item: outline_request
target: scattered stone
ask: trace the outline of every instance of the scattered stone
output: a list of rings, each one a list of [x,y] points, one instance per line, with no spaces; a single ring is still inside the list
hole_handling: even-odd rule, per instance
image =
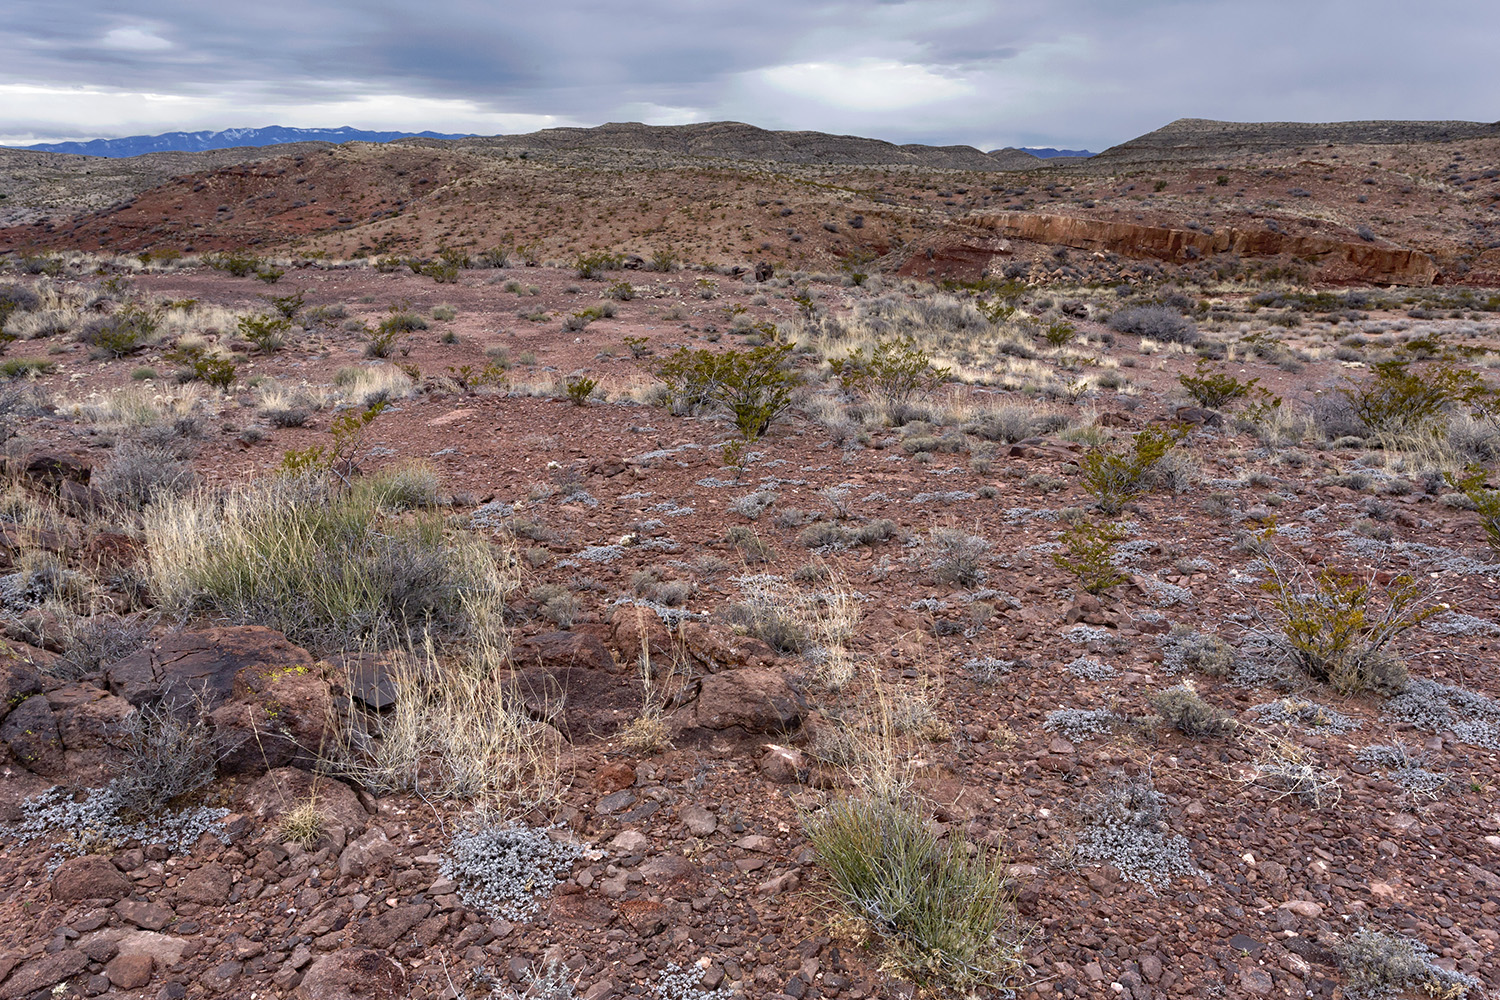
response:
[[[124,899],[115,904],[114,910],[126,921],[141,929],[155,931],[166,927],[174,917],[173,909],[159,902]]]
[[[326,955],[312,964],[296,989],[297,996],[303,1000],[352,1000],[356,997],[366,1000],[394,1000],[405,995],[405,972],[395,960],[377,951],[361,948],[346,948]]]
[[[685,805],[678,810],[678,817],[691,835],[697,837],[705,837],[714,833],[718,825],[716,816],[703,807],[696,805]]]
[[[53,899],[60,901],[75,901],[89,899],[119,900],[129,895],[134,889],[130,879],[120,872],[109,859],[98,855],[85,855],[63,861],[52,878],[51,890]]]
[[[24,964],[9,976],[0,987],[0,1000],[16,1000],[52,986],[83,972],[87,967],[88,959],[82,952],[72,949],[66,949],[36,958]]]
[[[121,990],[134,990],[145,986],[150,981],[153,970],[153,961],[149,955],[138,953],[119,955],[108,963],[106,970],[111,985]]]
[[[233,696],[236,676],[246,667],[257,667],[264,671],[311,669],[314,661],[305,650],[292,644],[278,631],[258,626],[238,626],[172,633],[154,645],[108,667],[105,674],[111,691],[137,705],[164,697],[204,697],[209,709],[217,708]]]

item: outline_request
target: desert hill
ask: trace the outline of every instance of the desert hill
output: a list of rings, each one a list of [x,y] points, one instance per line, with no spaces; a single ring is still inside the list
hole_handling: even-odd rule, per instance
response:
[[[1183,118],[1142,136],[1117,145],[1095,155],[1092,165],[1102,170],[1157,163],[1214,162],[1232,163],[1247,156],[1297,148],[1366,145],[1428,145],[1500,137],[1500,123],[1482,123],[1459,121],[1359,121],[1324,123],[1284,122],[1245,123]]]
[[[458,149],[512,152],[522,150],[626,150],[741,161],[758,160],[791,164],[910,166],[937,169],[985,170],[1015,170],[1043,166],[1043,159],[1014,148],[983,152],[965,145],[933,146],[918,144],[897,145],[882,140],[809,131],[772,131],[737,122],[712,122],[673,126],[655,126],[638,123],[611,123],[592,128],[554,128],[524,135],[468,138],[452,142]]]
[[[1461,122],[1231,123],[1184,119],[1088,159],[1039,159],[1021,151],[919,146],[811,132],[775,132],[733,122],[658,127],[630,123],[483,138],[284,146],[114,160],[0,150],[1,218],[0,252],[76,248],[112,252],[252,248],[261,253],[322,253],[337,257],[432,255],[445,246],[476,252],[501,244],[521,246],[536,259],[567,259],[595,249],[733,266],[757,259],[822,270],[869,263],[918,277],[971,277],[1012,266],[1041,281],[1120,281],[1143,259],[1184,273],[1231,274],[1250,266],[1316,282],[1493,284],[1500,280],[1500,126]]]

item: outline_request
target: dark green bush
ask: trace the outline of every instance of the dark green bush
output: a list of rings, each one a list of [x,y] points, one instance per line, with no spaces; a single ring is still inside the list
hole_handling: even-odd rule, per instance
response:
[[[588,279],[599,278],[605,271],[618,270],[624,262],[624,255],[619,253],[610,253],[600,251],[577,255],[574,264],[578,277]]]
[[[1208,362],[1200,360],[1196,367],[1196,375],[1179,375],[1179,382],[1194,400],[1203,406],[1217,409],[1247,396],[1260,380],[1254,377],[1243,382],[1234,376],[1221,372],[1214,372]]]
[[[133,303],[122,307],[110,315],[93,320],[84,326],[79,335],[81,341],[93,348],[95,354],[106,357],[123,357],[141,349],[150,343],[156,332],[159,320],[158,313]]]
[[[1121,524],[1097,524],[1085,519],[1072,526],[1059,537],[1066,551],[1054,553],[1053,558],[1056,565],[1077,577],[1081,586],[1089,593],[1096,595],[1113,586],[1129,579],[1115,568],[1111,558],[1115,545],[1129,536]]]
[[[1151,490],[1157,483],[1158,465],[1162,459],[1188,433],[1183,427],[1146,428],[1135,435],[1127,449],[1093,448],[1079,462],[1084,487],[1093,495],[1100,510],[1108,515],[1118,514],[1126,502]]]
[[[868,353],[861,347],[843,358],[829,360],[830,368],[845,390],[851,393],[894,403],[906,402],[916,396],[924,395],[941,385],[947,378],[950,369],[933,366],[930,353],[919,348],[913,338],[908,336],[889,340],[878,340]]]
[[[788,365],[793,345],[777,344],[742,350],[713,351],[706,349],[681,348],[666,358],[655,373],[666,384],[674,412],[693,412],[707,406],[721,406],[733,415],[736,426],[747,441],[763,436],[773,420],[791,406],[793,390],[802,382],[800,376]]]
[[[274,316],[262,314],[239,318],[238,325],[241,336],[255,345],[257,349],[266,354],[273,354],[285,345],[287,334],[291,327],[290,321],[283,316]]]

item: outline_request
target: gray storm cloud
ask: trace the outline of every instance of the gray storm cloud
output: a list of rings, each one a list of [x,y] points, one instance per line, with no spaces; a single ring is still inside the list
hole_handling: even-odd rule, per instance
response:
[[[1385,0],[1077,0],[846,2],[767,0],[744,7],[672,0],[503,4],[448,0],[419,4],[269,0],[226,8],[169,0],[127,11],[112,3],[54,0],[46,4],[14,5],[7,17],[8,55],[0,67],[0,142],[120,135],[163,130],[277,124],[493,132],[620,120],[675,122],[732,118],[771,128],[806,128],[916,142],[1104,147],[1183,116],[1237,119],[1500,118],[1500,76],[1492,72],[1489,45],[1500,27],[1500,6],[1440,0],[1417,9]]]

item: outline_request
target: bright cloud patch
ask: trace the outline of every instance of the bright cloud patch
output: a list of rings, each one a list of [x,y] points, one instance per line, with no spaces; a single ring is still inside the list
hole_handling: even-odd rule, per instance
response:
[[[967,95],[973,90],[967,81],[937,73],[925,66],[886,60],[863,60],[855,63],[810,62],[773,67],[759,71],[760,78],[777,89],[826,104],[855,111],[874,112],[905,108],[947,100]]]
[[[101,42],[103,48],[131,52],[157,52],[172,48],[172,43],[145,29],[133,26],[113,29],[105,34]]]

